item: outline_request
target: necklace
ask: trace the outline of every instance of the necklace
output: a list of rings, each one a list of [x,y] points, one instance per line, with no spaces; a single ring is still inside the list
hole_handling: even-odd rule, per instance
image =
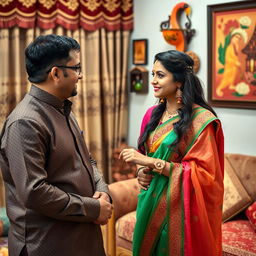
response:
[[[170,112],[166,109],[163,116],[162,117],[159,122],[157,126],[153,132],[152,137],[150,141],[150,145],[152,145],[154,141],[156,133],[157,130],[159,126],[169,119],[173,118],[174,117],[179,115],[178,111],[177,110]]]
[[[177,110],[171,112],[166,109],[166,111],[165,111],[169,118],[172,118],[180,114],[178,112]]]

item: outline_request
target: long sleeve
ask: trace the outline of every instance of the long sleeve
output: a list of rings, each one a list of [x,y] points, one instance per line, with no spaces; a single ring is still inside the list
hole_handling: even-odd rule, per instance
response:
[[[91,154],[90,156],[90,160],[93,168],[94,174],[94,179],[96,186],[96,191],[103,192],[107,193],[109,196],[110,201],[112,204],[112,200],[110,192],[108,186],[105,182],[103,176],[99,171],[98,169],[96,160],[92,158]]]
[[[19,198],[22,203],[26,207],[47,216],[57,219],[69,221],[84,222],[89,222],[95,220],[99,215],[100,209],[100,205],[98,200],[88,197],[84,197],[75,193],[67,193],[56,186],[48,182],[48,174],[45,168],[47,165],[47,147],[49,142],[46,138],[44,129],[33,120],[18,120],[11,124],[6,131],[1,141],[1,147],[2,159],[5,159],[5,164],[7,161],[8,168]],[[100,179],[96,182],[100,184]]]

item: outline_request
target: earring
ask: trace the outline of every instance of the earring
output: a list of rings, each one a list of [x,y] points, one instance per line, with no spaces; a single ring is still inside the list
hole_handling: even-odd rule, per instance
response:
[[[160,98],[160,103],[164,103],[165,101],[165,99],[163,97],[161,100]]]
[[[176,96],[175,96],[177,100],[177,103],[180,104],[182,103],[182,92],[180,88],[178,87],[176,92]]]

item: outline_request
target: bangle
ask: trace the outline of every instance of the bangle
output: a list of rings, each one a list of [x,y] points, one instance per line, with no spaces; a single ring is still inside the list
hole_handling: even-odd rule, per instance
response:
[[[155,169],[154,167],[153,171],[161,175],[166,165],[166,161],[164,160],[159,159],[155,159],[154,166],[155,164]]]
[[[139,171],[147,167],[143,166],[139,168],[138,168],[136,172],[135,176],[138,177]]]

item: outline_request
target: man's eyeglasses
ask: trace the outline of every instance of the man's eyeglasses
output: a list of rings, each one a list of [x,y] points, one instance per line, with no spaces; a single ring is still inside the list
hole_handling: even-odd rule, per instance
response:
[[[81,73],[81,66],[70,66],[60,65],[56,65],[53,67],[63,68],[67,68],[75,70],[79,76]],[[50,72],[52,68],[51,68],[46,72],[49,73]]]

